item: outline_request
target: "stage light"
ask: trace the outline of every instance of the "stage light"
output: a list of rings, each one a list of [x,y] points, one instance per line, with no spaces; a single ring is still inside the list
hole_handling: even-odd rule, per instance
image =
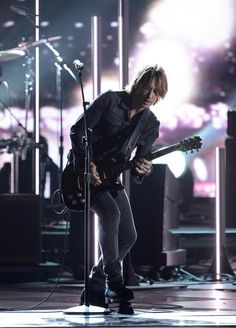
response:
[[[206,181],[208,176],[208,173],[207,168],[205,162],[200,158],[198,157],[193,160],[193,166],[194,170],[196,173],[198,180],[202,181]]]
[[[77,28],[83,28],[84,26],[85,25],[81,22],[76,22],[75,24],[74,22],[74,27]]]
[[[195,89],[195,82],[192,76],[192,70],[194,61],[191,57],[187,48],[183,47],[181,43],[177,40],[172,40],[167,38],[163,38],[159,36],[146,41],[143,45],[143,47],[138,48],[133,55],[136,59],[136,65],[132,67],[132,71],[136,72],[137,66],[142,67],[145,62],[151,64],[155,64],[157,61],[160,62],[165,70],[168,77],[168,92],[164,102],[168,102],[172,107],[185,102],[189,100],[191,96],[193,96]]]
[[[110,23],[110,26],[113,28],[117,28],[118,26],[118,22],[116,21],[114,21]]]
[[[40,72],[39,55],[39,46],[35,47],[35,102],[34,121],[35,141],[38,146],[40,142],[40,99],[39,101],[40,95],[40,81],[39,76]],[[40,195],[40,151],[39,147],[36,147],[35,150],[35,184],[34,186],[36,195]],[[40,22],[39,17],[39,0],[35,0],[35,40],[36,42],[40,40],[40,36],[39,25]]]
[[[93,16],[91,22],[91,27],[92,31],[91,35],[92,53],[92,82],[93,98],[96,98],[97,96],[101,91],[101,21],[100,17],[96,16]],[[99,248],[99,224],[98,217],[95,213],[94,218],[94,234],[93,238],[94,250],[94,260],[93,264],[95,265],[98,263],[100,255]]]
[[[13,21],[7,21],[3,23],[3,27],[7,28],[10,27],[14,26],[15,24],[15,22]]]
[[[231,36],[233,32],[234,22],[234,0],[166,0],[155,4],[149,14],[149,19],[162,34],[163,32],[173,38],[173,37],[188,42],[191,46],[201,48],[215,48],[223,45]]]
[[[99,261],[100,252],[99,245],[99,223],[98,219],[99,220],[97,215],[95,213],[94,215],[94,234],[93,238],[95,239],[93,239],[94,245],[94,265],[96,265]]]
[[[41,27],[47,27],[51,24],[47,21],[42,21],[40,24]]]
[[[216,150],[216,213],[215,218],[216,240],[216,262],[215,260],[216,267],[215,269],[216,279],[220,279],[221,269],[221,250],[223,234],[225,229],[225,149],[217,147]]]

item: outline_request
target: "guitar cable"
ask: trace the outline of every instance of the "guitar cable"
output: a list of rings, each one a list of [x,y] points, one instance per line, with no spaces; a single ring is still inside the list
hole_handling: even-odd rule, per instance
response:
[[[58,205],[55,205],[54,201],[57,194],[58,194],[59,201],[58,204],[60,204],[64,201],[62,201],[62,196],[61,191],[62,190],[58,189],[56,190],[55,190],[53,194],[51,199],[51,203],[53,210],[56,214],[61,215],[67,212],[68,210],[68,209],[65,205],[64,208],[60,211],[58,211],[57,208]]]

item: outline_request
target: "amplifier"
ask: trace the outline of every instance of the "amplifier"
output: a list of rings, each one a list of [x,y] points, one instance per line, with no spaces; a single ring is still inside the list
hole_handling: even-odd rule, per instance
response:
[[[32,194],[0,194],[0,264],[35,264],[40,262],[41,254],[41,219],[42,215],[41,204],[41,200],[39,196]]]

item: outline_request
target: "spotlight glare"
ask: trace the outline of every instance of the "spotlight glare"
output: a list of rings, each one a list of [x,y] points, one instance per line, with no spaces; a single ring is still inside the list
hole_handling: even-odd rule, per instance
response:
[[[43,27],[48,27],[50,25],[49,21],[41,21],[40,26]]]
[[[110,23],[110,25],[113,29],[114,28],[118,27],[118,22],[114,21]]]
[[[180,151],[176,151],[161,157],[154,160],[153,161],[154,164],[167,164],[169,168],[176,178],[180,177],[184,172],[186,168],[186,164],[185,155]]]
[[[202,159],[197,157],[193,160],[193,164],[194,170],[196,173],[198,180],[202,181],[206,181],[208,176],[208,173],[207,168],[203,160]]]
[[[84,26],[85,25],[81,22],[76,22],[75,24],[74,22],[74,27],[77,28],[83,28]]]
[[[15,24],[15,22],[13,21],[7,21],[3,23],[3,27],[7,28],[10,27],[14,26]]]
[[[194,41],[197,47],[208,48],[214,48],[222,45],[233,34],[234,18],[234,0],[225,0],[221,1],[211,0],[166,0],[157,4],[150,13],[149,20],[155,24],[156,28],[165,32],[171,36],[184,39],[188,42],[192,42]]]
[[[194,93],[195,88],[194,82],[192,78],[192,74],[193,60],[186,49],[181,46],[178,42],[174,40],[170,40],[163,38],[160,37],[153,42],[153,40],[147,40],[135,55],[137,63],[140,66],[144,65],[144,61],[152,64],[156,63],[158,57],[158,62],[162,63],[168,77],[169,90],[166,99],[171,99],[175,104],[183,102],[190,98]],[[179,78],[181,75],[181,84]],[[170,59],[174,56],[174,60]]]

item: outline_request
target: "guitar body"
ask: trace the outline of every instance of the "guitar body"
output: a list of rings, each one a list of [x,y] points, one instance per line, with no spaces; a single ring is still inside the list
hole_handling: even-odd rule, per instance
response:
[[[84,175],[82,171],[81,174],[77,175],[74,169],[73,163],[69,163],[65,168],[62,173],[61,182],[61,191],[64,202],[67,208],[76,211],[83,211],[85,202],[84,197]],[[110,159],[100,163],[101,164],[97,164],[97,169],[101,178],[102,182],[101,186],[95,187],[90,183],[90,198],[91,202],[95,199],[98,193],[104,192],[108,190],[119,190],[123,188],[121,184],[117,181],[117,177],[120,173],[121,168],[120,168],[119,164],[115,165],[115,161],[110,158]],[[122,163],[122,168],[124,164]]]
[[[68,165],[67,165],[63,171],[62,173],[61,180],[61,191],[63,199],[64,202],[67,207],[68,208],[75,211],[79,211],[83,210],[84,206],[84,194],[83,196],[84,191],[79,186],[77,173],[74,170],[73,163],[72,163]]]
[[[122,161],[117,154],[112,154],[102,161],[96,164],[98,173],[103,183],[99,186],[95,187],[90,183],[90,198],[92,202],[99,193],[108,190],[118,190],[123,188],[121,184],[117,181],[117,177],[124,171],[133,167],[133,161]],[[84,197],[84,175],[82,171],[79,175],[75,172],[73,163],[66,166],[62,173],[61,180],[61,191],[64,202],[67,208],[76,211],[83,211],[85,202]],[[185,139],[179,143],[162,149],[151,152],[143,157],[150,160],[163,156],[171,152],[178,150],[186,152],[200,149],[202,144],[199,136],[192,137],[194,138]]]

